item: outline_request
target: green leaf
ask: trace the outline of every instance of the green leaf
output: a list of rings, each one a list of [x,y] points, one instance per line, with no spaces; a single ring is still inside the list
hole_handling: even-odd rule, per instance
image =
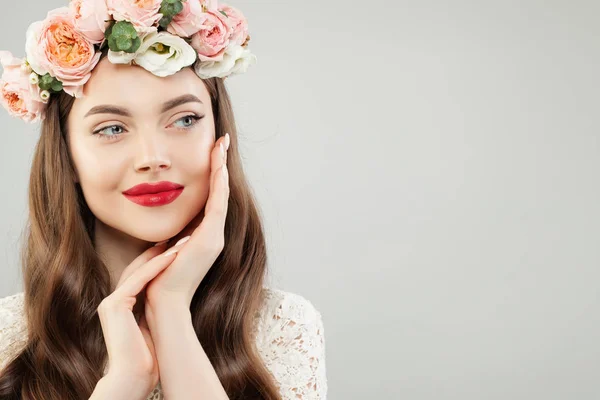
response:
[[[111,35],[108,39],[108,45],[110,50],[115,51],[119,51],[119,50],[116,43],[115,37]]]
[[[63,89],[63,85],[60,81],[53,77],[48,73],[46,75],[40,76],[38,86],[39,86],[41,90],[46,90],[50,92],[58,92],[62,90]]]
[[[133,42],[129,52],[131,53],[135,53],[139,48],[141,46],[141,42],[142,42],[140,37],[137,37],[133,39]]]
[[[221,10],[218,11],[226,17],[229,18],[227,14],[225,14],[227,13]]]
[[[116,37],[116,43],[117,47],[120,51],[124,51],[128,52],[132,45],[132,39],[129,38],[124,36],[118,36],[120,37]]]
[[[172,15],[176,15],[182,11],[183,11],[183,3],[180,1],[179,1],[175,3],[174,8],[174,14]]]
[[[163,14],[163,17],[173,17],[179,13],[183,10],[183,5],[181,0],[163,0],[159,9],[159,13]]]
[[[42,90],[49,90],[51,87],[53,79],[50,75],[49,73],[44,74],[46,75],[40,76],[39,80],[38,85]]]
[[[112,31],[112,34],[118,37],[124,36],[132,39],[138,36],[133,24],[127,21],[119,21],[114,24]]]
[[[160,19],[159,24],[162,27],[166,29],[172,21],[173,17],[172,16],[162,15],[164,16]]]
[[[141,41],[133,24],[127,21],[119,21],[107,28],[108,47],[109,45],[110,50],[117,52],[122,51],[129,53],[134,53],[139,47]]]
[[[61,81],[55,80],[52,85],[51,87],[52,91],[57,92],[61,92],[59,91],[63,90],[63,85]]]

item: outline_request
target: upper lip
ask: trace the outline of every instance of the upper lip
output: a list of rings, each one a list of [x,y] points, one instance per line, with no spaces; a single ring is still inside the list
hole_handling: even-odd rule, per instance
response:
[[[123,192],[123,194],[130,195],[136,195],[151,194],[174,190],[184,187],[182,185],[167,181],[162,181],[160,182],[154,182],[142,183],[132,187],[127,190]]]

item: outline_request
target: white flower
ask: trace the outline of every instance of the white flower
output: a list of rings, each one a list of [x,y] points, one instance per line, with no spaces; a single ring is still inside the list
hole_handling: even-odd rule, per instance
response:
[[[122,51],[114,52],[116,51],[109,50],[108,53],[108,58],[111,63],[116,64],[130,64],[132,60],[136,57],[136,53],[129,53]]]
[[[240,56],[236,59],[235,64],[231,71],[230,70],[230,75],[237,74],[245,73],[250,65],[256,64],[257,60],[256,56],[252,53],[245,47],[238,46],[242,49]]]
[[[228,46],[221,61],[197,61],[194,67],[196,74],[203,79],[207,79],[213,77],[218,77],[223,78],[229,75],[242,73],[246,71],[249,65],[255,64],[257,60],[255,55],[251,53],[249,49],[236,44]]]
[[[142,32],[136,31],[142,42],[142,43],[136,52],[130,53],[124,51],[120,51],[116,52],[112,50],[108,50],[108,58],[111,63],[116,64],[130,64],[134,60],[141,50],[144,41],[149,35],[156,34],[157,31],[155,27],[154,30],[149,33]]]
[[[148,35],[144,39],[134,58],[133,62],[160,77],[165,77],[174,74],[183,68],[191,65],[196,61],[197,53],[184,39],[180,37],[167,32],[162,31]]]

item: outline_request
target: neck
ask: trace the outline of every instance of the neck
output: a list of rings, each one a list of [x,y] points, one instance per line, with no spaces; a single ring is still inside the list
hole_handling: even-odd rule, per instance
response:
[[[104,224],[100,220],[96,219],[94,232],[95,238],[95,248],[100,258],[105,264],[109,271],[111,279],[111,293],[115,289],[124,269],[137,257],[154,244],[149,242],[133,237]]]

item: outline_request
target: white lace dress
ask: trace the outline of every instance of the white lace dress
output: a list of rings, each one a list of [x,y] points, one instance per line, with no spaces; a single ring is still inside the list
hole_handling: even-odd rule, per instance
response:
[[[272,288],[263,288],[264,302],[257,316],[255,335],[258,350],[267,367],[275,377],[283,400],[291,400],[326,399],[327,385],[325,362],[325,352],[324,329],[321,315],[311,302],[300,295]],[[28,333],[24,315],[23,292],[0,299],[0,371],[16,356],[25,345]],[[149,396],[148,400],[164,400],[160,382]]]

